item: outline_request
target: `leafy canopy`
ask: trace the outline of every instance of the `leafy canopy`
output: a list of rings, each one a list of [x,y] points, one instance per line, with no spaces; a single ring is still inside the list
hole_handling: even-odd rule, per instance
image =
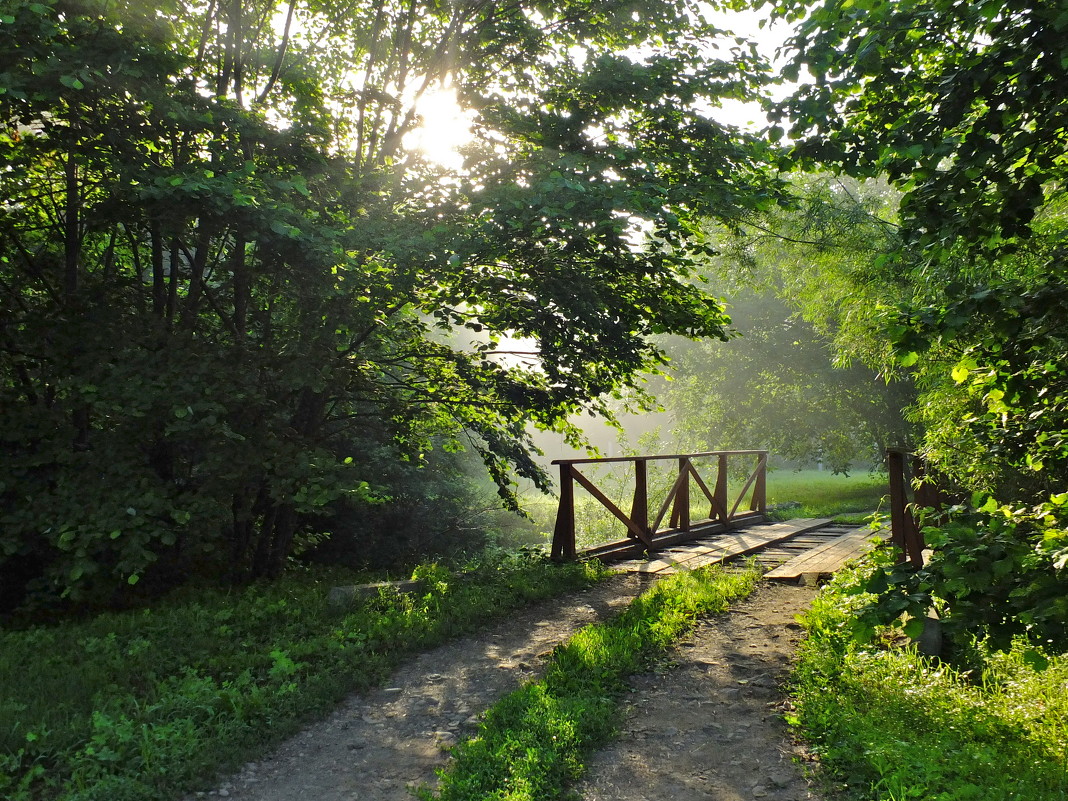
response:
[[[580,409],[599,410],[663,359],[649,335],[723,336],[727,319],[719,302],[688,280],[703,245],[689,237],[705,214],[727,219],[774,200],[779,186],[761,167],[762,144],[712,122],[706,111],[723,97],[748,98],[762,84],[764,66],[745,44],[719,37],[690,0],[458,3],[385,0],[362,4],[260,0],[175,0],[151,5],[110,0],[1,0],[0,13],[0,192],[6,200],[0,219],[0,569],[8,607],[24,600],[159,589],[194,575],[237,578],[278,574],[292,554],[321,539],[328,516],[386,500],[392,492],[378,458],[419,461],[433,447],[478,452],[510,505],[513,470],[546,486],[531,453],[528,424],[578,435],[566,418]],[[437,90],[452,90],[475,117],[464,169],[449,170],[424,158],[408,137],[422,123],[420,99]],[[527,356],[509,353],[523,337],[536,343]]]

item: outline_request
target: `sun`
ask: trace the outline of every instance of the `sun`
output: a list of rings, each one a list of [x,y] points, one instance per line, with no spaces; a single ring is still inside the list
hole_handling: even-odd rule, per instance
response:
[[[473,112],[466,110],[459,104],[455,90],[451,88],[439,88],[426,93],[416,102],[416,110],[422,123],[408,135],[406,144],[417,150],[429,161],[451,170],[458,171],[463,168],[463,156],[459,153],[460,148],[471,141]]]

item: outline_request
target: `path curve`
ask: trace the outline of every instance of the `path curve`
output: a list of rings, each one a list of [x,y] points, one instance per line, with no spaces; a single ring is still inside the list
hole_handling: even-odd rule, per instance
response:
[[[382,688],[346,699],[332,714],[283,743],[264,759],[251,762],[212,790],[195,793],[185,799],[226,797],[238,801],[413,801],[409,786],[436,785],[436,770],[447,761],[447,748],[476,730],[479,715],[501,697],[537,674],[552,648],[585,625],[607,619],[620,611],[652,581],[633,574],[616,575],[590,588],[516,611],[508,619],[413,658],[395,671]]]
[[[476,730],[479,715],[499,698],[539,673],[551,649],[586,624],[602,621],[619,612],[652,581],[634,574],[614,576],[592,588],[520,610],[501,623],[417,656],[396,671],[383,688],[348,698],[329,717],[306,728],[266,757],[250,763],[211,790],[188,795],[186,800],[223,797],[243,801],[412,801],[411,786],[435,786],[435,771],[447,761],[447,749]],[[703,620],[658,672],[634,677],[621,739],[589,758],[590,773],[578,790],[587,801],[699,801],[704,798],[719,801],[806,801],[814,798],[798,767],[789,761],[794,752],[776,706],[782,701],[778,686],[787,673],[800,632],[792,617],[807,605],[813,592],[804,588],[763,584],[751,598],[736,605],[729,614]]]

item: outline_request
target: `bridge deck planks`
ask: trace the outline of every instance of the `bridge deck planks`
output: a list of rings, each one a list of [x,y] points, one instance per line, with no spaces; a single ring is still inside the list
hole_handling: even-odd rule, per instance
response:
[[[799,579],[803,576],[814,575],[828,575],[838,570],[848,561],[858,557],[871,548],[871,540],[876,536],[884,538],[888,536],[888,532],[884,531],[872,532],[867,526],[850,531],[799,555],[765,574],[765,578],[787,581]]]
[[[656,552],[652,560],[631,560],[614,564],[615,568],[637,573],[667,575],[679,569],[685,570],[725,561],[757,551],[769,545],[791,539],[802,533],[817,529],[829,523],[831,519],[817,519],[802,518],[780,523],[764,524],[717,535],[713,538]]]

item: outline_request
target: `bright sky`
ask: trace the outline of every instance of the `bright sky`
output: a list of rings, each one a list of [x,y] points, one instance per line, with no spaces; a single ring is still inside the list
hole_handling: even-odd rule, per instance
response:
[[[461,170],[463,160],[458,151],[469,139],[472,114],[457,106],[455,92],[451,89],[441,89],[426,94],[418,104],[419,111],[424,121],[422,126],[410,134],[410,143],[425,154],[428,159],[450,170]],[[720,28],[755,41],[761,54],[774,64],[776,50],[784,43],[790,32],[788,26],[781,22],[761,28],[759,22],[768,17],[765,11],[708,11],[708,17]],[[766,127],[767,121],[758,105],[725,100],[719,109],[710,109],[709,114],[720,122],[755,131]],[[780,90],[783,95],[788,89],[784,87]]]
[[[719,27],[756,42],[758,51],[775,66],[781,66],[782,59],[776,59],[776,52],[790,35],[790,27],[781,20],[774,24],[766,24],[762,30],[759,25],[761,20],[767,19],[769,13],[764,10],[748,10],[744,11],[709,11],[709,19]],[[721,108],[712,112],[712,116],[721,122],[750,130],[759,130],[767,126],[767,121],[759,106],[725,99]],[[785,96],[789,91],[789,87],[778,87],[777,97]]]
[[[424,123],[409,135],[411,144],[418,149],[431,161],[453,171],[459,171],[463,166],[463,159],[458,150],[471,139],[471,124],[474,114],[458,106],[455,90],[450,88],[430,91],[421,98],[417,106]]]

